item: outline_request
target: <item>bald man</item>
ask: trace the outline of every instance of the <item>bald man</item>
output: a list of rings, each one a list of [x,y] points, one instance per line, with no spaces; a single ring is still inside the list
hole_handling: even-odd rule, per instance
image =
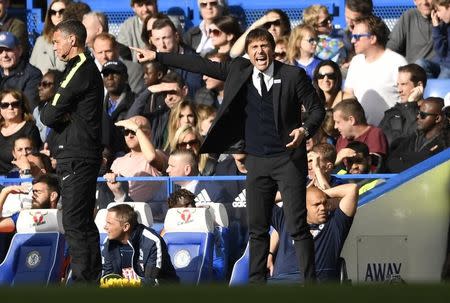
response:
[[[316,275],[319,282],[324,282],[337,281],[339,277],[338,259],[347,236],[351,227],[356,210],[358,198],[357,184],[344,184],[323,191],[314,186],[307,189],[306,199],[307,215],[307,222],[314,240],[315,250]],[[271,251],[269,252],[268,265],[271,276],[268,282],[273,281],[297,282],[301,273],[302,269],[299,267],[292,239],[286,230],[285,219],[283,208],[274,205],[271,224],[275,229],[279,236],[278,248],[276,251],[271,240]],[[330,211],[330,199],[340,199],[339,204],[335,210]],[[273,260],[276,254],[275,263]]]

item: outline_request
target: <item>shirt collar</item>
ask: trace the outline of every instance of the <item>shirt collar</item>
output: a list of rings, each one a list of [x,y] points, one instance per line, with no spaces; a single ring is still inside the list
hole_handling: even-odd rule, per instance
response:
[[[253,76],[259,77],[259,73],[263,73],[265,80],[266,81],[267,81],[273,78],[274,68],[274,63],[272,60],[272,62],[269,66],[265,71],[261,71],[255,67],[253,67]]]

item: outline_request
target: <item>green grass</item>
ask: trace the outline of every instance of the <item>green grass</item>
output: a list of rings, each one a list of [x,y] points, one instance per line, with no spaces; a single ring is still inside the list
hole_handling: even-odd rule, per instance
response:
[[[53,302],[62,303],[114,302],[129,303],[175,303],[194,302],[199,303],[206,302],[211,303],[262,302],[283,303],[294,302],[303,303],[356,302],[360,303],[409,302],[431,303],[440,302],[450,303],[450,285],[446,284],[412,285],[395,285],[377,284],[379,285],[343,286],[332,285],[303,287],[297,286],[276,286],[230,287],[213,285],[207,286],[170,286],[154,288],[141,288],[101,289],[93,287],[72,287],[68,288],[60,287],[21,287],[0,288],[0,303],[23,303],[39,302],[49,303]]]

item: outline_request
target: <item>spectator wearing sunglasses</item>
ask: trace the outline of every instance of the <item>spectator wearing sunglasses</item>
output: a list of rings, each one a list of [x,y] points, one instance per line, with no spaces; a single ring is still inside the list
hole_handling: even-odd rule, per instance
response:
[[[321,60],[315,56],[318,40],[317,34],[315,30],[312,26],[306,24],[302,24],[295,27],[290,36],[288,45],[287,58],[289,63],[305,70],[306,73],[312,80],[314,71]]]
[[[316,89],[320,92],[322,92],[325,98],[325,109],[331,109],[340,102],[345,99],[349,99],[353,97],[351,94],[347,93],[342,90],[342,75],[338,64],[330,60],[326,60],[319,63],[316,68],[313,75],[313,84]]]
[[[395,105],[399,100],[399,95],[396,87],[398,71],[399,67],[407,64],[406,58],[386,48],[386,44],[388,40],[389,30],[381,18],[372,15],[367,17],[359,18],[355,22],[351,40],[354,45],[356,54],[353,58],[350,64],[345,83],[345,91],[354,95],[363,106],[367,119],[368,123],[378,126],[386,110]]]
[[[38,130],[33,121],[33,118],[28,106],[28,102],[25,96],[20,91],[12,89],[5,89],[0,92],[0,175],[6,175],[13,167],[12,160],[13,162],[13,156],[12,152],[14,142],[17,138],[25,136],[30,137],[38,149],[41,145],[41,141]]]
[[[191,28],[187,31],[184,37],[186,44],[195,50],[200,54],[204,54],[213,49],[214,49],[210,33],[210,26],[215,18],[223,16],[227,9],[227,5],[225,0],[198,0],[198,4],[200,13],[202,20],[199,25]]]
[[[303,22],[312,26],[317,32],[319,41],[316,51],[316,56],[321,59],[324,60],[330,59],[336,62],[344,62],[346,59],[346,50],[344,46],[343,37],[344,33],[343,30],[338,30],[334,28],[332,23],[333,19],[333,16],[329,14],[327,7],[323,5],[310,5],[303,13]]]
[[[60,83],[62,79],[63,73],[58,70],[53,70],[51,69],[46,72],[38,86],[39,103],[37,107],[33,110],[33,117],[36,123],[36,125],[39,131],[42,142],[46,142],[50,131],[50,128],[43,124],[40,118],[40,111],[46,104],[52,100]]]
[[[209,27],[209,35],[212,42],[213,46],[219,53],[223,53],[227,54],[230,52],[231,48],[241,34],[240,26],[236,18],[232,16],[222,16],[214,19],[213,20]]]
[[[155,148],[152,143],[150,122],[144,116],[135,116],[125,120],[118,121],[115,125],[123,128],[123,134],[126,144],[130,151],[122,157],[120,157],[113,161],[111,168],[112,173],[105,174],[104,178],[108,181],[108,185],[114,193],[114,187],[117,176],[131,177],[146,176],[161,176],[161,172],[165,171],[167,164],[167,158],[163,152]],[[156,197],[162,186],[162,182],[147,182],[129,181],[129,195],[133,201],[146,202],[151,201]]]
[[[398,139],[399,143],[395,143],[395,149],[391,150],[390,155],[387,162],[388,168],[392,173],[400,172],[444,150],[450,146],[450,137],[449,124],[443,113],[444,101],[442,98],[434,97],[429,97],[421,102],[417,116],[417,131],[408,137]]]
[[[50,4],[46,14],[43,31],[42,35],[38,37],[33,48],[30,59],[30,63],[37,68],[44,74],[50,69],[54,69],[62,71],[64,70],[66,63],[57,58],[53,49],[52,38],[55,26],[62,21],[65,9],[70,0],[53,0]]]
[[[289,18],[285,12],[279,9],[271,9],[266,12],[261,18],[257,20],[250,26],[247,29],[239,38],[234,44],[230,52],[230,56],[233,58],[243,55],[245,51],[245,40],[249,32],[254,29],[259,27],[263,27],[269,31],[272,35],[275,41],[284,36],[289,36],[291,32],[290,22]]]
[[[10,32],[0,32],[0,89],[4,89],[11,88],[16,89],[24,93],[30,103],[29,104],[31,111],[35,108],[38,102],[37,93],[37,87],[42,77],[40,70],[28,63],[23,55],[24,51],[18,39]]]
[[[21,47],[22,47],[24,56],[27,60],[29,55],[28,50],[29,52],[28,34],[26,25],[23,21],[8,14],[8,9],[10,6],[11,0],[0,0],[0,31],[5,32],[10,32],[19,39]]]

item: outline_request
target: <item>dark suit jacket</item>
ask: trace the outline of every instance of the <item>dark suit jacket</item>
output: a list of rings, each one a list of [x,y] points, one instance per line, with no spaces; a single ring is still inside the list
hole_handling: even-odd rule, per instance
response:
[[[182,55],[157,53],[157,60],[164,64],[207,75],[213,78],[225,81],[225,90],[224,99],[210,130],[201,148],[201,152],[216,153],[232,152],[234,147],[238,145],[244,138],[245,118],[244,113],[245,103],[240,95],[241,89],[247,82],[251,76],[254,67],[249,60],[241,57],[236,58],[230,62],[212,62],[197,55]],[[272,87],[273,95],[273,104],[276,128],[284,145],[293,140],[289,135],[292,130],[301,126],[301,107],[303,103],[308,113],[308,118],[304,125],[309,131],[311,137],[320,126],[325,114],[324,107],[306,74],[303,69],[292,66],[286,65],[278,61],[274,61],[274,83]],[[293,160],[302,158],[306,159],[305,139],[302,144],[294,150],[291,156]]]

